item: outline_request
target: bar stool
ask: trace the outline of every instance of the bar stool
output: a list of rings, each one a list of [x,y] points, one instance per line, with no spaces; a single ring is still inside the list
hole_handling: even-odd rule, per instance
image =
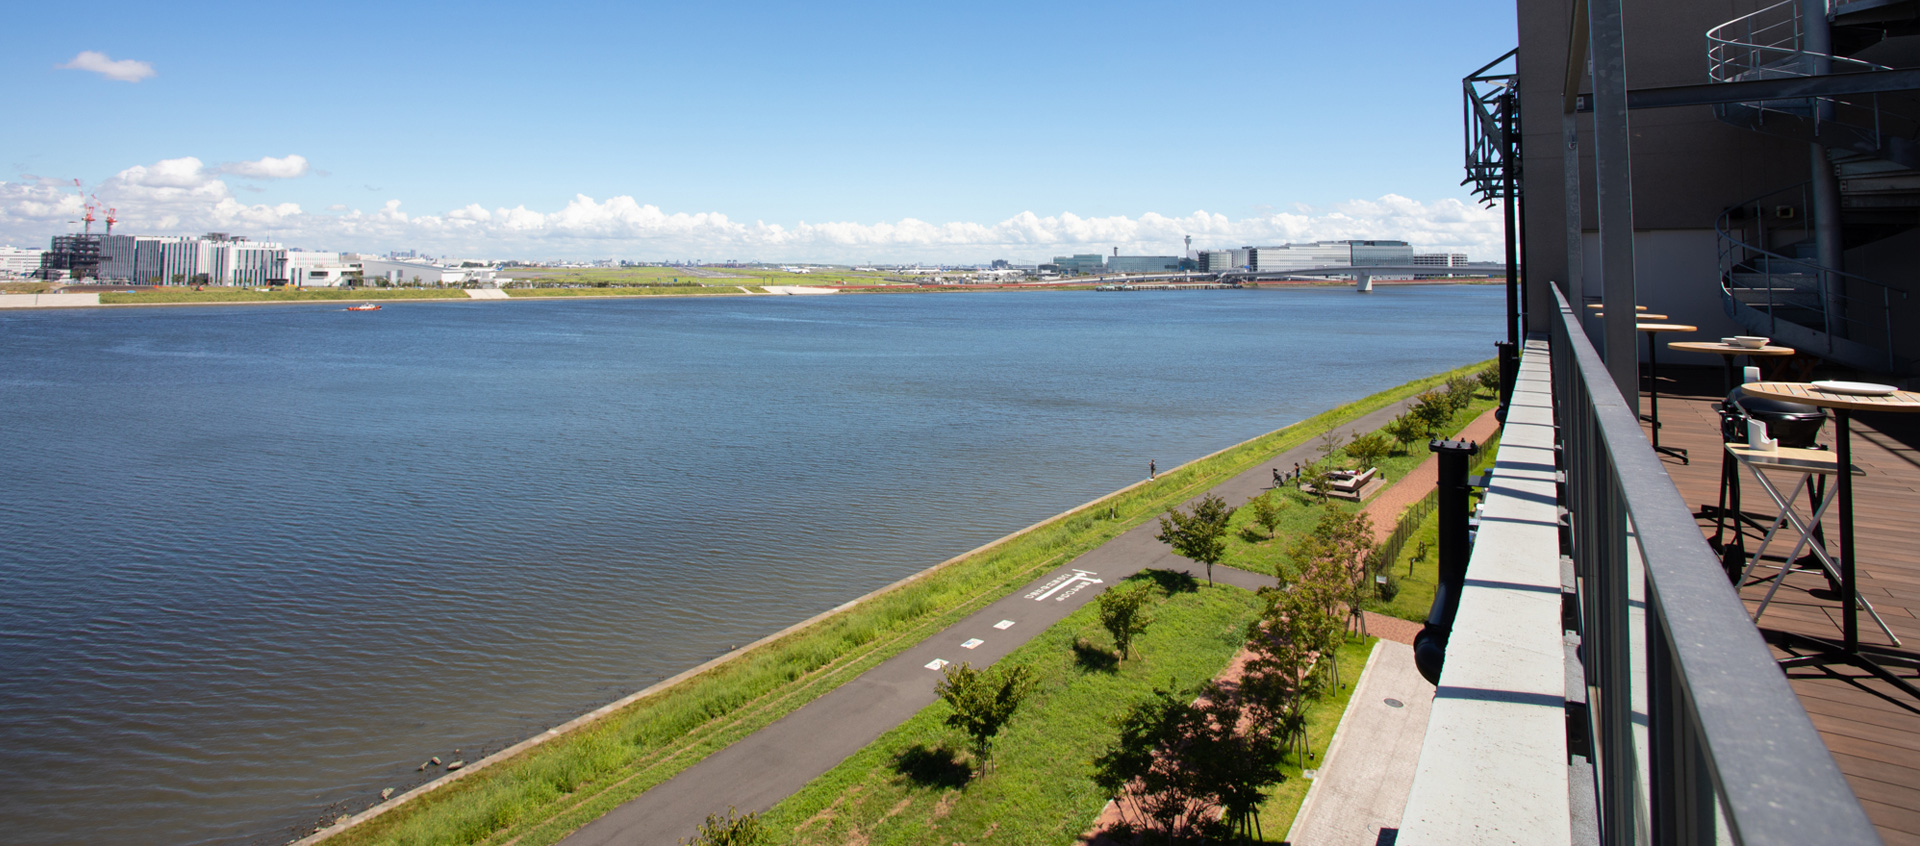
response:
[[[1802,521],[1793,504],[1803,489],[1813,492],[1813,479],[1841,473],[1837,458],[1829,451],[1777,446],[1774,450],[1756,450],[1743,443],[1725,443],[1726,452],[1740,465],[1746,467],[1779,509],[1736,584],[1744,587],[1781,529],[1790,526],[1797,532],[1797,539],[1790,553],[1783,559],[1767,593],[1753,613],[1756,623],[1772,601],[1787,575],[1793,571],[1803,549],[1810,550],[1829,580],[1838,584],[1839,573],[1816,529],[1838,490],[1838,485],[1821,485],[1823,492],[1813,497],[1814,503],[1807,518]],[[1901,645],[1899,640],[1864,596],[1856,596],[1858,606],[1867,612],[1896,646]],[[1783,495],[1765,471],[1793,473],[1799,476],[1791,491]],[[1854,476],[1866,475],[1858,466],[1848,465],[1847,472]]]

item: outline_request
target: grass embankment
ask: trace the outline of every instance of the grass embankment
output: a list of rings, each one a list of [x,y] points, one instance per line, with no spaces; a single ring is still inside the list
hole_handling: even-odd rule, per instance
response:
[[[758,287],[743,291],[742,286],[733,284],[695,285],[676,285],[640,286],[620,286],[577,288],[544,287],[540,288],[521,288],[517,287],[506,289],[508,296],[515,299],[528,298],[621,297],[740,295],[747,292],[764,293]]]
[[[1141,676],[1099,685],[1088,682],[1086,668],[1075,661],[1076,645],[1111,643],[1089,605],[1007,659],[1033,667],[1043,680],[1041,692],[1003,736],[991,775],[972,782],[952,750],[961,741],[942,725],[949,708],[937,702],[771,810],[764,818],[780,842],[797,844],[922,842],[937,832],[938,841],[971,842],[991,835],[1022,843],[1069,843],[1090,827],[1108,798],[1091,783],[1091,761],[1113,741],[1113,720],[1171,676],[1186,684],[1216,675],[1242,639],[1244,630],[1225,635],[1233,644],[1225,649],[1205,635],[1149,628],[1157,649],[1146,657],[1168,663],[1167,648],[1190,650],[1177,671],[1165,666],[1122,667],[1121,675],[1141,669]],[[1310,759],[1285,764],[1285,779],[1260,807],[1260,827],[1268,843],[1282,842],[1310,786],[1302,770],[1319,768],[1374,643],[1373,638],[1355,638],[1336,651],[1342,687],[1325,692],[1306,709]],[[1284,550],[1294,536],[1311,530],[1323,506],[1356,511],[1361,504],[1312,497],[1291,486],[1275,494],[1289,503],[1273,539],[1253,523],[1251,508],[1236,511],[1226,563],[1265,573],[1281,567],[1294,576],[1294,565]],[[1376,609],[1423,621],[1434,596],[1436,556],[1429,550],[1416,577],[1404,579],[1393,602],[1378,601]],[[1423,443],[1375,464],[1391,479],[1400,479],[1430,456]],[[1454,434],[1495,405],[1495,397],[1477,397],[1447,423],[1443,431]],[[1437,518],[1430,511],[1423,522],[1431,551]],[[1478,462],[1489,464],[1498,438],[1487,442]],[[1406,545],[1395,564],[1404,568],[1418,538]]]
[[[467,299],[466,291],[459,289],[406,288],[402,289],[360,288],[346,289],[324,288],[296,288],[272,290],[223,286],[210,286],[201,290],[185,287],[167,287],[154,290],[137,290],[131,293],[107,292],[99,296],[103,305],[187,304],[234,304],[321,301],[340,301],[357,302],[390,300]]]
[[[774,807],[764,818],[783,843],[805,844],[961,842],[1068,843],[1092,824],[1109,797],[1093,783],[1091,761],[1114,740],[1111,719],[1171,680],[1187,686],[1219,674],[1244,640],[1247,625],[1259,615],[1263,602],[1253,594],[1237,588],[1199,584],[1196,590],[1172,593],[1154,607],[1155,622],[1133,642],[1134,657],[1115,665],[1110,635],[1099,625],[1097,605],[1086,605],[1001,661],[1031,667],[1039,683],[996,742],[990,769],[982,776],[964,748],[966,738],[943,724],[952,708],[938,701]],[[1149,573],[1128,580],[1154,582]]]
[[[575,284],[598,285],[603,283],[615,287],[691,283],[705,285],[740,284],[811,285],[863,285],[882,284],[888,280],[884,273],[825,268],[807,273],[794,273],[766,267],[704,268],[700,274],[683,267],[649,267],[614,268],[512,268],[506,273],[516,280],[542,284]]]
[[[1307,442],[1329,429],[1483,366],[1477,364],[1392,388],[1198,460],[1054,518],[866,598],[851,607],[746,650],[679,683],[634,702],[591,724],[446,784],[331,838],[329,843],[502,843],[528,834],[520,843],[546,842],[594,818],[715,751],[773,721],[1061,564],[1284,450]]]
[[[1290,581],[1297,572],[1297,568],[1287,551],[1293,538],[1310,532],[1318,520],[1322,507],[1330,507],[1350,512],[1362,509],[1364,504],[1330,498],[1323,504],[1319,497],[1300,491],[1297,485],[1290,484],[1271,495],[1283,504],[1280,523],[1271,537],[1254,520],[1253,508],[1237,509],[1231,521],[1225,562],[1250,571],[1271,574],[1283,572]],[[1391,486],[1432,455],[1423,440],[1376,462],[1376,466]],[[1497,399],[1476,394],[1474,400],[1451,418],[1441,430],[1452,435],[1497,404]],[[1354,462],[1337,453],[1334,464],[1351,466]],[[1433,584],[1427,582],[1427,602],[1431,601]],[[1424,606],[1419,619],[1425,619]]]

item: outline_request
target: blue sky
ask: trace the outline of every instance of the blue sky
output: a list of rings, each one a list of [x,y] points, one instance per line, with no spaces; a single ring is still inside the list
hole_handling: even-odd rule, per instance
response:
[[[84,15],[36,3],[9,15],[19,41],[0,57],[5,100],[22,116],[52,116],[15,125],[0,178],[0,240],[39,245],[76,215],[56,189],[76,178],[120,212],[122,230],[171,235],[221,227],[316,249],[405,249],[496,257],[929,261],[1032,260],[1071,251],[1178,252],[1178,232],[1207,248],[1325,237],[1397,237],[1494,258],[1498,219],[1471,207],[1461,181],[1460,77],[1513,46],[1513,2],[1395,3],[556,4],[93,4]]]

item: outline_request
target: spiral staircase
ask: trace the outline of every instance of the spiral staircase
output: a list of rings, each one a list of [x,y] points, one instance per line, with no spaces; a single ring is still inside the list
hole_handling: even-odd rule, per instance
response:
[[[1913,364],[1896,353],[1897,309],[1907,292],[1841,268],[1843,253],[1920,228],[1920,96],[1906,92],[1723,104],[1714,107],[1719,120],[1748,130],[1807,141],[1815,179],[1759,196],[1725,210],[1716,223],[1723,302],[1727,314],[1748,330],[1840,364],[1868,371],[1903,372]],[[1888,38],[1920,33],[1920,0],[1785,0],[1708,31],[1709,80],[1716,83],[1876,71],[1888,68],[1854,57]]]

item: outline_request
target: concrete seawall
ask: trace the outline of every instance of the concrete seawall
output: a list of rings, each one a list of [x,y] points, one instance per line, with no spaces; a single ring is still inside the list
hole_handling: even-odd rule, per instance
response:
[[[15,308],[60,308],[97,307],[101,305],[99,293],[61,293],[59,294],[20,294],[0,296],[0,309]]]

